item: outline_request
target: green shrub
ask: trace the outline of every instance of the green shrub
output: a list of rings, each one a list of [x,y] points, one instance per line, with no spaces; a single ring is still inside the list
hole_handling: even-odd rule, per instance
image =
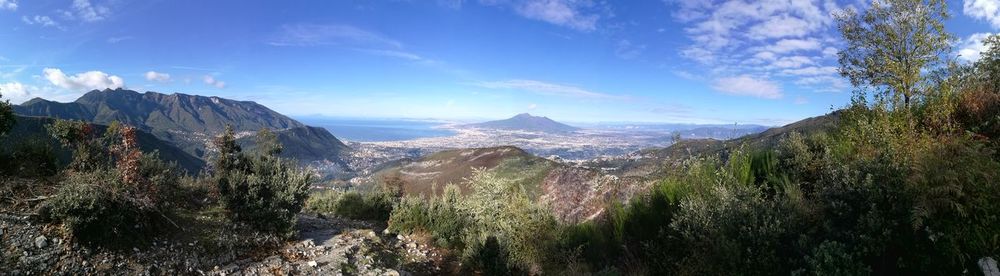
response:
[[[867,265],[862,262],[855,250],[851,250],[841,243],[833,241],[824,241],[813,250],[810,255],[806,257],[806,262],[808,269],[797,271],[797,275],[869,275],[871,272]]]
[[[336,212],[336,207],[339,200],[341,198],[342,192],[334,190],[327,190],[310,194],[306,201],[304,209],[308,212],[322,214],[332,214]]]
[[[486,244],[488,237],[495,237],[503,248],[509,255],[508,266],[526,271],[539,273],[553,263],[557,233],[556,220],[548,209],[531,201],[523,187],[511,179],[499,177],[492,172],[479,170],[467,182],[473,191],[462,204],[462,211],[468,215],[472,229],[467,236],[465,243],[466,247]],[[466,252],[465,256],[468,261],[475,252]]]
[[[438,246],[450,248],[463,248],[464,232],[469,226],[466,216],[459,205],[461,198],[457,185],[447,185],[441,197],[433,197],[428,201],[420,198],[412,197],[404,198],[394,209],[389,219],[389,228],[393,231],[412,234],[418,232],[429,234]]]
[[[307,197],[311,176],[308,172],[300,170],[288,161],[277,157],[280,150],[264,150],[249,156],[245,155],[236,143],[232,129],[228,128],[226,132],[215,141],[220,151],[215,163],[213,179],[218,188],[220,201],[232,221],[250,226],[254,229],[277,234],[286,237],[292,236],[297,214],[301,211]],[[257,143],[261,145],[278,143],[265,141]],[[274,136],[261,135],[257,137],[269,137],[273,140]]]
[[[45,139],[40,139],[36,138],[22,140],[16,143],[9,148],[0,149],[0,175],[6,175],[26,177],[37,177],[54,175],[59,170],[58,159],[52,145],[48,144]]]
[[[135,129],[128,127],[117,127],[109,130],[103,140],[110,143],[102,147],[109,152],[84,157],[89,158],[96,156],[114,157],[114,160],[99,160],[97,164],[77,167],[89,169],[83,171],[69,170],[56,195],[45,202],[40,211],[43,217],[60,222],[70,230],[72,235],[85,243],[126,247],[160,232],[170,222],[167,217],[171,203],[165,195],[174,193],[179,176],[175,165],[161,161],[156,154],[143,154],[138,151],[135,136]],[[101,141],[79,141],[91,145],[102,145]]]
[[[64,181],[56,196],[47,201],[40,213],[50,219],[62,222],[71,232],[73,236],[86,243],[117,246],[126,246],[134,243],[154,233],[158,214],[155,208],[147,208],[138,202],[126,198],[123,193],[126,189],[118,179],[116,173],[109,171],[96,171],[70,174]]]
[[[528,274],[514,266],[511,266],[511,254],[506,247],[502,246],[496,237],[489,236],[481,243],[476,244],[466,250],[466,263],[475,268],[483,275],[519,275]]]

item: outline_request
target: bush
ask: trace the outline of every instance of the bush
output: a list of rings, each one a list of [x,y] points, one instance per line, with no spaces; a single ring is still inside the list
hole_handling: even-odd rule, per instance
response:
[[[52,146],[44,141],[46,139],[40,139],[36,138],[21,140],[8,148],[0,149],[0,175],[7,175],[25,177],[37,177],[54,175],[59,169],[57,156]]]
[[[306,201],[304,209],[308,212],[320,214],[332,214],[336,212],[337,204],[343,193],[335,190],[327,190],[310,194]]]
[[[364,195],[354,191],[345,193],[337,200],[334,214],[346,218],[362,220],[379,220],[383,221],[387,219],[389,214],[386,210],[391,210],[391,203],[384,201],[381,197],[370,195]]]
[[[412,234],[418,232],[428,234],[438,246],[450,248],[463,248],[464,231],[470,226],[466,215],[459,206],[461,198],[458,187],[454,185],[447,185],[441,197],[433,197],[428,201],[420,198],[412,197],[404,198],[393,211],[389,219],[389,228],[393,231]]]
[[[824,241],[812,251],[810,255],[806,257],[806,261],[808,269],[796,271],[794,274],[803,275],[869,275],[871,272],[867,265],[862,262],[855,250],[851,250],[841,243],[833,241]]]
[[[430,234],[437,244],[457,250],[466,266],[486,274],[515,272],[520,271],[536,273],[557,269],[556,239],[559,231],[554,217],[546,208],[531,201],[522,186],[510,179],[499,177],[491,172],[479,170],[467,182],[474,192],[470,195],[462,197],[456,185],[447,185],[441,198],[433,197],[429,199],[411,198],[403,199],[393,211],[389,219],[389,228],[397,232]]]
[[[142,154],[137,148],[134,128],[116,126],[108,130],[102,139],[79,140],[85,147],[103,145],[102,149],[81,149],[99,154],[83,156],[78,158],[108,157],[112,160],[97,160],[96,164],[76,167],[88,170],[69,170],[56,195],[45,202],[40,211],[44,218],[61,222],[70,230],[73,236],[86,243],[115,246],[129,246],[159,232],[167,223],[170,204],[162,195],[172,194],[179,177],[176,167],[160,160],[156,154]],[[64,127],[81,127],[84,125],[63,123]],[[82,129],[65,129],[72,132],[80,132]],[[74,162],[82,162],[74,155]]]
[[[157,214],[154,208],[145,208],[142,204],[128,199],[120,192],[126,189],[117,178],[116,173],[108,171],[96,171],[70,174],[64,181],[56,196],[46,202],[41,213],[47,218],[62,222],[71,232],[73,236],[86,243],[116,246],[125,246],[133,244],[154,233]]]
[[[263,150],[249,156],[241,152],[241,148],[236,143],[232,129],[228,127],[226,132],[216,140],[216,146],[221,150],[215,162],[213,179],[218,188],[220,201],[232,221],[248,225],[257,230],[274,233],[288,238],[294,234],[295,217],[302,209],[307,197],[311,176],[308,172],[297,169],[293,164],[276,156],[281,149]],[[279,145],[274,141],[260,141],[257,145]],[[274,139],[273,135],[257,135],[261,137]]]

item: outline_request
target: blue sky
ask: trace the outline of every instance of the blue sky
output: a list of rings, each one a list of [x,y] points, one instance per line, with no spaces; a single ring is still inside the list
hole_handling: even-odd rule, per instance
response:
[[[225,0],[128,1],[124,0],[0,0],[0,93],[16,104],[35,97],[67,102],[92,89],[120,87],[141,91],[177,92],[257,101],[285,114],[360,117],[396,117],[456,119],[500,118],[526,112],[571,122],[622,121],[708,123],[751,123],[778,125],[821,114],[848,103],[851,87],[836,74],[836,49],[842,45],[830,12],[850,7],[864,9],[864,2],[813,0],[746,1],[742,0],[608,1],[566,0],[261,1]],[[964,62],[977,58],[980,39],[1000,28],[999,0],[961,0],[948,2],[953,17],[946,25],[956,35],[955,58]]]

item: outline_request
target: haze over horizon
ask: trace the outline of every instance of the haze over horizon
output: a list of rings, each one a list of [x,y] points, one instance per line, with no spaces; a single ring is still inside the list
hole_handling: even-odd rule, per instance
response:
[[[466,119],[471,118],[505,118],[526,112],[564,122],[606,122],[610,121],[779,125],[818,115],[848,104],[851,85],[837,74],[836,50],[843,46],[830,13],[846,7],[865,8],[854,1],[669,1],[617,2],[558,0],[535,1],[344,1],[335,3],[214,1],[150,1],[90,0],[34,1],[0,0],[0,67],[0,93],[15,104],[36,97],[65,102],[72,101],[89,90],[121,87],[138,91],[176,92],[256,101],[282,113],[295,116],[316,115],[349,117]],[[994,2],[979,0],[947,1],[953,16],[946,26],[959,40],[951,57],[962,63],[978,59],[982,38],[1000,27],[1000,15]]]

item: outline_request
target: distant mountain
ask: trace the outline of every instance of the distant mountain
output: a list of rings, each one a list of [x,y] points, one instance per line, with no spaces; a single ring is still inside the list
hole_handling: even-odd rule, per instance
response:
[[[515,130],[550,133],[564,133],[579,130],[579,128],[574,127],[557,122],[546,117],[534,116],[527,113],[522,113],[508,119],[465,125],[469,127],[508,130]]]
[[[135,91],[120,89],[92,90],[72,103],[60,103],[37,98],[14,107],[15,113],[27,116],[43,116],[81,120],[104,124],[116,121],[154,132],[172,131],[193,132],[217,132],[223,130],[226,125],[233,125],[236,131],[254,131],[262,128],[283,129],[306,126],[297,121],[271,110],[264,106],[250,101],[238,101],[220,98],[181,94],[164,94],[153,92],[139,93]]]
[[[222,132],[230,124],[240,137],[252,136],[259,129],[266,128],[274,130],[280,140],[286,143],[286,155],[304,162],[319,161],[339,161],[341,152],[348,147],[324,129],[310,127],[255,102],[175,93],[170,95],[153,92],[142,93],[123,89],[106,89],[88,92],[74,102],[62,103],[37,98],[13,107],[16,114],[24,116],[38,116],[81,120],[99,124],[109,124],[114,121],[134,126],[176,146],[196,157],[205,159],[213,137]]]

